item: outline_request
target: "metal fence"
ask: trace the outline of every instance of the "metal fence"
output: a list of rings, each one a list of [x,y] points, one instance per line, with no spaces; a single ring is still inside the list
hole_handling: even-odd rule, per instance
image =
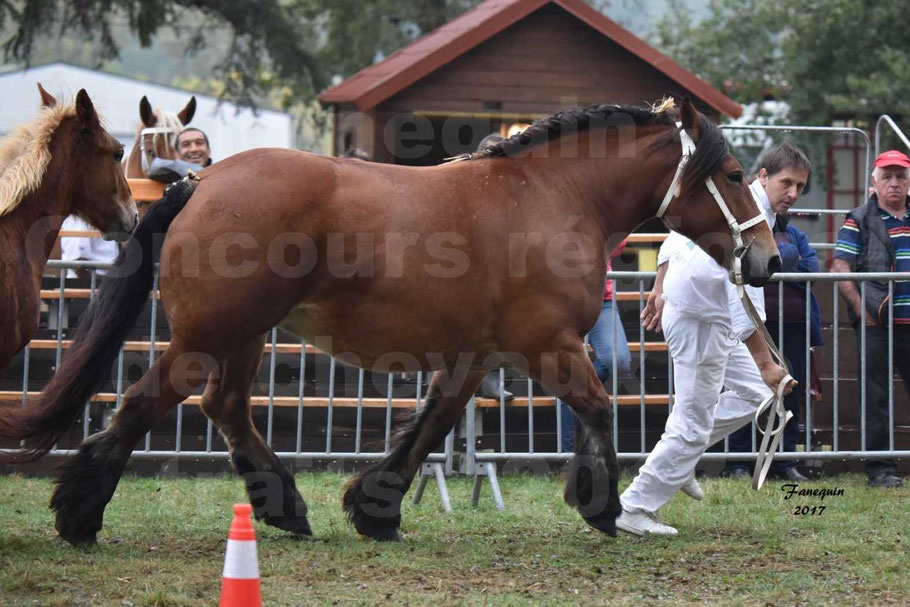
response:
[[[265,394],[254,398],[254,405],[266,408],[265,438],[282,459],[306,463],[314,460],[375,461],[388,454],[394,421],[393,409],[419,409],[422,403],[424,376],[418,373],[412,399],[393,396],[401,378],[388,375],[385,400],[364,397],[365,372],[358,369],[356,395],[336,393],[336,360],[321,354],[328,362],[328,396],[322,398],[305,392],[308,357],[318,356],[305,342],[294,344],[278,342],[278,331],[273,328],[262,364],[268,368],[268,382],[262,387]],[[457,456],[459,471],[475,477],[474,501],[478,499],[483,478],[490,479],[497,507],[504,507],[496,479],[497,464],[515,470],[545,466],[552,462],[566,462],[573,456],[562,447],[560,409],[567,405],[541,392],[534,382],[526,378],[510,380],[510,387],[526,381],[527,399],[517,399],[518,406],[501,401],[481,407],[472,398],[460,428],[465,447],[456,454],[455,431],[449,433],[441,449],[430,456],[421,473],[416,497],[419,501],[428,479],[436,479],[447,511],[450,506],[443,476],[454,471]],[[824,348],[833,348],[833,368],[827,369],[832,387],[830,399],[818,404],[807,397],[804,402],[804,451],[778,453],[777,458],[804,460],[839,460],[910,457],[910,450],[895,448],[896,421],[894,383],[890,382],[888,414],[889,442],[887,451],[866,450],[866,402],[865,325],[860,325],[858,337],[863,355],[856,370],[856,380],[848,379],[840,363],[843,336],[839,304],[832,307],[833,318],[823,319],[833,327],[833,339]],[[610,383],[606,386],[617,409],[613,431],[620,461],[642,462],[649,450],[648,426],[659,427],[673,406],[673,365],[664,343],[648,338],[640,325],[631,349],[638,359],[638,367],[626,377],[621,377],[614,357]],[[3,393],[4,401],[16,394],[26,405],[30,386],[30,365],[36,349],[54,350],[54,362],[58,366],[68,342],[64,338],[66,304],[76,296],[91,298],[97,285],[93,270],[106,267],[103,263],[50,261],[50,268],[92,269],[89,293],[68,289],[65,270],[60,273],[58,289],[42,291],[48,305],[48,324],[55,327],[56,340],[34,340],[21,355],[21,391]],[[119,405],[128,380],[124,367],[126,353],[147,353],[147,365],[154,363],[156,351],[163,346],[157,334],[158,299],[151,298],[148,341],[127,343],[119,355],[112,383],[115,389],[91,400],[102,403],[93,423],[88,402],[81,420],[81,438],[88,437],[91,427],[102,428]],[[198,421],[201,411],[187,412],[184,404],[178,405],[171,448],[154,447],[151,433],[133,454],[133,458],[173,461],[228,458],[229,454],[223,443],[215,444],[211,422],[207,420],[203,447],[186,449],[184,430],[188,414]],[[807,293],[814,283],[816,294],[831,288],[831,301],[838,302],[837,282],[847,280],[857,281],[865,303],[867,281],[887,282],[892,295],[895,282],[909,279],[902,273],[858,274],[775,274],[773,281],[804,283]],[[606,276],[632,288],[616,292],[616,305],[636,315],[643,309],[654,272],[611,272]],[[859,448],[842,449],[841,413],[856,405],[839,397],[844,381],[859,381]],[[276,394],[276,366],[279,354],[297,353],[299,378],[294,396]],[[294,448],[277,448],[275,420],[278,411],[295,410]],[[335,414],[340,406],[354,411],[353,443],[350,449],[339,448]],[[363,437],[365,410],[383,410],[382,440],[365,448]],[[832,418],[830,443],[821,451],[814,446],[817,411],[829,407]],[[303,440],[304,416],[315,411],[324,418],[325,438],[316,449],[312,439]],[[548,416],[551,405],[556,435],[554,451],[552,439],[535,430],[535,410]],[[730,454],[725,443],[723,451],[706,452],[703,461],[755,459],[755,452]],[[894,376],[894,314],[889,314],[889,378]],[[812,366],[809,343],[810,298],[806,297],[806,355],[807,378]],[[783,332],[783,289],[779,289],[779,326]],[[75,452],[71,449],[55,448],[51,454],[66,455]],[[498,417],[498,430],[485,432],[483,421],[495,426]],[[614,352],[620,329],[614,322]],[[500,369],[500,385],[506,384],[506,371]],[[527,421],[521,420],[521,405],[527,407]],[[544,437],[551,449],[537,448]],[[637,434],[634,447],[629,448],[629,437]],[[910,416],[904,411],[901,418],[910,426]],[[656,353],[667,360],[648,361]],[[652,371],[656,368],[667,375],[659,378]],[[287,423],[280,433],[287,439]],[[893,297],[889,299],[889,311],[893,311]],[[189,398],[188,403],[198,402],[198,396]]]
[[[895,445],[896,418],[895,414],[893,293],[895,281],[908,281],[910,277],[902,273],[859,273],[839,274],[817,273],[778,273],[771,280],[778,282],[805,283],[806,294],[805,329],[806,343],[804,352],[807,378],[811,376],[812,362],[810,342],[811,300],[809,295],[815,282],[815,290],[830,288],[833,304],[832,343],[823,347],[833,347],[833,366],[830,370],[831,400],[816,404],[809,395],[803,400],[804,422],[804,451],[785,452],[782,445],[775,457],[780,459],[807,460],[845,460],[895,458],[910,458],[910,448],[897,449]],[[866,301],[866,284],[870,281],[887,282],[889,290],[888,351],[888,377],[893,379],[889,382],[888,405],[888,450],[870,451],[866,449],[866,325],[859,323],[860,357],[857,367],[859,390],[859,449],[843,449],[841,443],[841,424],[843,401],[839,396],[845,379],[840,359],[842,338],[841,317],[837,284],[843,281],[858,281],[863,307]],[[474,474],[493,475],[489,466],[480,465],[500,462],[567,461],[573,456],[557,448],[557,452],[546,453],[533,450],[533,427],[528,427],[528,441],[531,446],[527,451],[510,451],[504,448],[506,430],[503,424],[500,429],[501,450],[490,453],[467,452],[468,463],[475,462]],[[618,459],[628,462],[642,462],[647,455],[645,411],[652,407],[646,400],[645,381],[648,376],[644,329],[639,327],[638,355],[639,359],[638,380],[641,386],[638,405],[639,421],[638,427],[640,448],[636,451],[621,448],[618,436],[622,429],[622,415],[614,416],[614,442],[618,447]],[[818,408],[831,408],[831,442],[821,450],[814,449],[815,417]],[[610,272],[607,276],[617,280],[638,282],[637,313],[642,311],[645,301],[645,284],[653,280],[655,273],[631,272]],[[731,453],[725,439],[722,451],[705,452],[701,461],[754,460],[757,454],[753,427],[752,453]],[[785,323],[783,302],[784,290],[778,288],[778,342],[782,343]],[[667,414],[673,406],[672,358],[667,356]],[[617,391],[618,377],[614,356],[611,397],[619,408],[623,397]],[[910,411],[903,411],[904,427],[910,430]],[[468,436],[473,434],[473,415],[468,411]],[[559,421],[559,407],[563,405],[557,401],[556,417]],[[613,351],[616,352],[616,338],[614,334]],[[504,413],[504,402],[499,410]]]

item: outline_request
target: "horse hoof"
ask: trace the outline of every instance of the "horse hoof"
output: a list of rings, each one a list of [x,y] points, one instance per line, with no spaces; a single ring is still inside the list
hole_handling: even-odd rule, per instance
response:
[[[605,513],[591,517],[584,517],[584,520],[592,527],[612,537],[617,537],[617,528],[615,522],[615,516]]]
[[[382,518],[369,516],[361,512],[353,511],[349,511],[349,518],[358,533],[363,536],[368,537],[374,540],[384,542],[393,542],[400,541],[401,537],[398,528],[400,521],[400,516],[396,517]]]
[[[78,493],[69,492],[62,486],[58,486],[52,498],[50,508],[56,512],[55,523],[55,528],[62,539],[75,546],[81,547],[94,546],[97,542],[97,533],[103,528],[103,509],[87,507],[85,503],[73,503],[71,498]]]
[[[100,529],[100,526],[89,526],[71,523],[64,520],[58,515],[55,527],[60,537],[72,545],[81,548],[88,548],[97,544],[97,533]]]
[[[401,522],[400,503],[406,489],[386,487],[373,488],[374,495],[381,491],[385,493],[380,497],[368,497],[364,492],[360,477],[355,477],[348,485],[343,497],[343,507],[348,518],[359,534],[382,542],[400,541],[401,537],[398,531]]]
[[[358,529],[359,533],[364,536],[380,542],[398,542],[402,539],[398,529],[393,527],[383,528],[378,528],[374,527],[369,530],[369,532],[362,531]]]
[[[264,516],[262,519],[264,523],[279,529],[296,535],[307,536],[313,536],[312,530],[306,516],[288,517],[280,517]]]

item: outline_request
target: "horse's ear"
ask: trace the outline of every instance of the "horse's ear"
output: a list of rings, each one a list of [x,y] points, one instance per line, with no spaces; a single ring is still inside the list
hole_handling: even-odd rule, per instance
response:
[[[194,95],[185,107],[178,113],[178,117],[183,125],[188,125],[194,116],[196,109],[196,100]]]
[[[140,117],[143,123],[147,127],[151,127],[155,125],[156,121],[152,108],[146,96],[143,96],[140,102],[139,111],[140,109]]]
[[[40,82],[37,84],[41,98],[42,103],[42,107],[52,107],[56,105],[57,101],[55,97],[54,97],[45,90]]]
[[[85,89],[81,89],[77,94],[75,104],[77,116],[83,128],[88,129],[97,126],[99,121],[95,108]]]
[[[690,99],[686,96],[682,101],[680,109],[680,118],[682,123],[682,127],[689,133],[693,140],[697,142],[699,138],[698,127],[698,121],[699,113]]]

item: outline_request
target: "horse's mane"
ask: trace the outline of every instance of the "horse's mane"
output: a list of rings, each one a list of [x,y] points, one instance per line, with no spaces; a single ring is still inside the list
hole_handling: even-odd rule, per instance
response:
[[[36,118],[19,126],[0,142],[0,218],[17,207],[24,197],[39,188],[51,159],[49,144],[54,133],[63,120],[76,114],[74,102],[59,102],[53,106],[42,108]]]
[[[588,107],[561,111],[549,117],[540,119],[524,130],[471,156],[471,160],[486,158],[511,157],[518,156],[532,147],[558,138],[562,135],[583,132],[594,128],[625,125],[630,118],[634,125],[674,125],[679,118],[674,100],[666,97],[658,104],[646,107],[633,105],[599,104]],[[699,114],[698,123],[699,137],[695,153],[689,160],[681,179],[682,193],[704,181],[729,151],[721,130],[711,121]],[[658,146],[675,142],[679,144],[680,139],[677,131],[673,128],[667,138],[657,141]]]

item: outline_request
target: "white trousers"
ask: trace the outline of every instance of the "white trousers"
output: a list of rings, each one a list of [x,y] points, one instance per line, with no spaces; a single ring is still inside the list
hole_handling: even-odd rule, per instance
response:
[[[654,512],[668,501],[691,476],[698,461],[707,448],[749,422],[762,402],[772,395],[745,344],[730,335],[728,328],[721,324],[705,322],[676,310],[669,302],[665,302],[662,325],[674,365],[675,401],[662,436],[631,484],[620,497],[623,508],[631,512],[643,511]]]

